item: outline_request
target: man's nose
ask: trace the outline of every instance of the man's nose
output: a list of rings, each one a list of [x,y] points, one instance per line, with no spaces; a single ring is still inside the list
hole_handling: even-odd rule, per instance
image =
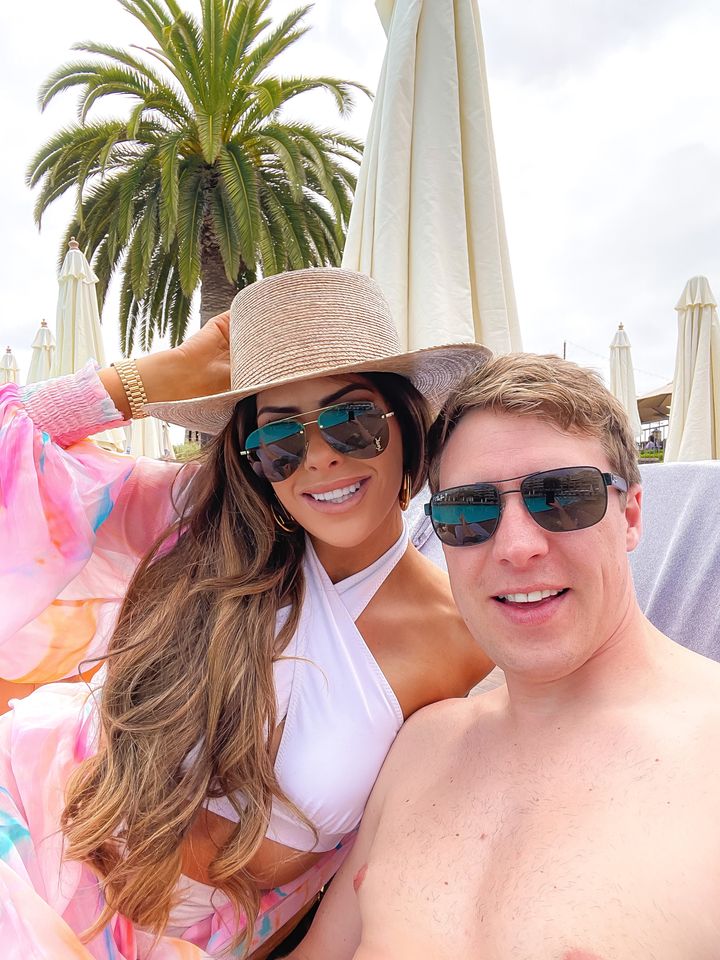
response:
[[[548,533],[536,523],[528,511],[519,492],[512,492],[503,495],[503,510],[498,528],[491,542],[497,560],[521,568],[525,566],[533,560],[547,554],[549,546]]]
[[[324,438],[317,424],[310,424],[305,427],[307,445],[305,465],[309,470],[323,470],[338,462],[341,456]]]

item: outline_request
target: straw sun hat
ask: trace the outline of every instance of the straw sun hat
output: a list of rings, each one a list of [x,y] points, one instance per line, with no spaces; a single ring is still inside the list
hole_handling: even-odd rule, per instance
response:
[[[378,284],[366,275],[338,268],[311,268],[273,275],[244,288],[233,300],[230,313],[230,346],[231,388],[229,392],[192,399],[147,404],[144,409],[148,414],[195,431],[217,433],[227,425],[239,400],[275,386],[312,378],[336,376],[356,372],[392,372],[408,378],[433,406],[439,406],[462,378],[491,355],[489,349],[477,344],[458,344],[428,348],[403,353],[387,302]]]

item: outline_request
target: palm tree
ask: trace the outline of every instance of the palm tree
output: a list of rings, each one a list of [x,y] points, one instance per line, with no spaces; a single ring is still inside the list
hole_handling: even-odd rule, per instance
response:
[[[300,7],[276,25],[265,15],[271,0],[202,0],[200,21],[172,0],[117,0],[151,34],[153,45],[127,50],[103,43],[83,42],[74,47],[93,58],[67,63],[54,72],[39,91],[41,109],[63,90],[80,87],[79,121],[57,132],[34,156],[27,174],[28,185],[41,187],[34,213],[39,226],[45,210],[70,188],[77,191],[76,213],[65,237],[76,236],[98,275],[101,306],[112,275],[118,270],[122,276],[120,311],[121,347],[128,354],[136,341],[147,350],[155,333],[169,333],[172,344],[180,343],[186,332],[193,293],[201,284],[201,321],[226,308],[237,290],[260,275],[312,265],[339,265],[362,147],[359,142],[340,133],[281,117],[282,108],[300,94],[319,88],[331,92],[341,116],[352,108],[352,93],[361,86],[329,77],[279,77],[272,72],[275,59],[310,29],[302,22],[310,7]],[[91,108],[104,97],[129,97],[132,109],[126,118],[87,120]]]

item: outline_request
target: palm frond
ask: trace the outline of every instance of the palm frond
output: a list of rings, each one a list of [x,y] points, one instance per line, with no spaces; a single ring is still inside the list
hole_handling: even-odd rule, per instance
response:
[[[176,246],[174,250],[166,251],[161,248],[156,248],[150,268],[150,285],[146,301],[146,308],[150,317],[154,319],[160,336],[165,336],[167,329],[167,304],[169,300],[168,290],[172,282],[178,283],[176,267],[177,251]]]
[[[125,123],[121,121],[106,121],[104,122],[81,125],[76,124],[61,129],[37,151],[31,160],[26,173],[26,181],[29,187],[35,187],[45,176],[54,176],[65,161],[84,156],[87,151],[98,145],[98,156],[102,150],[102,146],[111,141],[117,142],[118,138],[125,135]]]
[[[167,79],[163,77],[144,60],[135,56],[124,49],[110,44],[99,43],[91,41],[85,41],[73,44],[71,49],[107,58],[125,66],[141,75],[152,85],[159,87],[167,83]]]
[[[133,295],[131,281],[126,257],[123,267],[119,306],[120,348],[122,355],[129,356],[133,349],[139,310],[139,304]]]
[[[159,211],[160,221],[160,233],[164,247],[168,251],[175,238],[177,229],[179,189],[180,151],[184,136],[181,132],[168,137],[158,151],[158,159],[160,167],[160,176],[161,190]]]
[[[171,331],[171,346],[176,346],[183,341],[186,335],[190,315],[191,303],[191,298],[185,294],[180,283],[173,285],[167,312],[167,324]]]
[[[281,238],[286,256],[291,269],[300,269],[307,264],[306,251],[304,248],[304,240],[301,226],[298,222],[298,218],[290,204],[282,202],[281,196],[278,196],[278,189],[266,181],[265,185],[266,197],[266,208],[269,223],[276,228]]]
[[[303,187],[306,181],[306,174],[301,153],[292,137],[288,136],[286,130],[281,126],[266,126],[261,132],[245,141],[248,149],[256,151],[266,160],[271,161],[275,158],[279,161],[284,171],[293,194],[294,199],[300,199]]]
[[[236,211],[241,255],[244,262],[251,269],[255,269],[257,241],[257,226],[259,215],[257,191],[257,173],[242,149],[238,144],[230,143],[222,150],[218,159],[218,164],[229,199]]]
[[[253,27],[259,17],[258,4],[251,0],[243,3],[228,4],[225,28],[225,64],[230,76],[234,78],[240,67],[248,44],[254,38]]]
[[[145,195],[148,184],[154,183],[157,178],[157,150],[148,152],[140,159],[118,175],[119,186],[118,197],[118,209],[116,213],[116,220],[118,240],[123,244],[128,242],[132,234],[136,212],[140,211],[145,200]]]
[[[262,272],[264,276],[274,275],[282,269],[278,255],[278,249],[279,245],[276,241],[277,237],[273,237],[261,200],[261,215],[259,219],[257,236],[258,248],[258,258],[262,268]]]
[[[166,30],[172,26],[172,15],[168,14],[167,5],[155,0],[118,0],[118,3],[144,27],[148,30],[158,44],[162,43]]]
[[[129,247],[128,261],[133,294],[137,300],[142,300],[145,296],[150,283],[149,270],[156,243],[158,224],[158,200],[156,194],[149,198],[144,207],[144,211],[136,226]]]
[[[239,270],[241,255],[241,247],[239,229],[234,205],[231,203],[225,183],[221,181],[209,195],[209,208],[214,236],[219,248],[228,281],[232,283],[236,282]]]
[[[53,71],[40,87],[37,98],[39,106],[42,112],[58,94],[73,87],[85,85],[95,74],[95,64],[87,61],[73,61],[62,66]]]
[[[207,113],[203,108],[197,108],[195,116],[195,124],[203,158],[208,165],[214,164],[219,155],[223,140],[223,122],[224,118],[221,113]]]
[[[196,21],[189,13],[182,11],[175,5],[177,12],[171,27],[167,34],[167,40],[162,49],[170,64],[172,71],[180,81],[189,98],[195,107],[206,103],[209,78],[205,71],[201,54],[202,42],[202,31]]]
[[[363,85],[330,77],[301,77],[281,78],[264,76],[257,84],[265,86],[272,83],[274,93],[275,109],[285,105],[298,96],[316,90],[323,90],[331,94],[341,117],[347,117],[353,108],[355,103],[355,92],[361,92],[372,98],[371,92]]]
[[[312,4],[297,8],[287,16],[250,50],[246,54],[244,67],[238,76],[238,80],[247,84],[253,83],[268,66],[283,52],[295,43],[308,32],[310,26],[302,25],[302,21],[310,10]]]
[[[217,107],[218,95],[219,91],[225,92],[225,84],[229,78],[225,74],[224,68],[225,54],[225,24],[226,4],[225,0],[201,0],[202,19],[202,41],[200,51],[204,74],[207,78],[208,100],[207,107]]]
[[[198,165],[187,166],[179,178],[178,215],[178,222],[177,226],[179,242],[178,251],[178,261],[180,284],[187,297],[191,297],[199,282],[201,261],[200,246],[200,236],[204,211],[203,173]]]
[[[153,38],[158,47],[139,47],[143,52],[163,64],[174,77],[192,106],[196,106],[202,99],[203,87],[198,49],[199,32],[195,20],[171,0],[117,0],[120,4],[146,28]]]

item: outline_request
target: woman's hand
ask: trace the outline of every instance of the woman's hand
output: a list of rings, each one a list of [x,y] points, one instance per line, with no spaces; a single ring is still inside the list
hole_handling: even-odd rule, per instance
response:
[[[230,389],[229,324],[229,310],[211,319],[197,332],[177,347],[144,356],[137,359],[136,363],[149,403],[187,399],[224,392]],[[118,409],[125,419],[129,419],[130,413],[128,400],[115,369],[110,367],[100,371],[99,376]]]
[[[210,395],[230,390],[229,310],[212,318],[198,331],[172,351],[184,366],[188,385],[192,384],[192,392],[187,395],[193,397]]]

